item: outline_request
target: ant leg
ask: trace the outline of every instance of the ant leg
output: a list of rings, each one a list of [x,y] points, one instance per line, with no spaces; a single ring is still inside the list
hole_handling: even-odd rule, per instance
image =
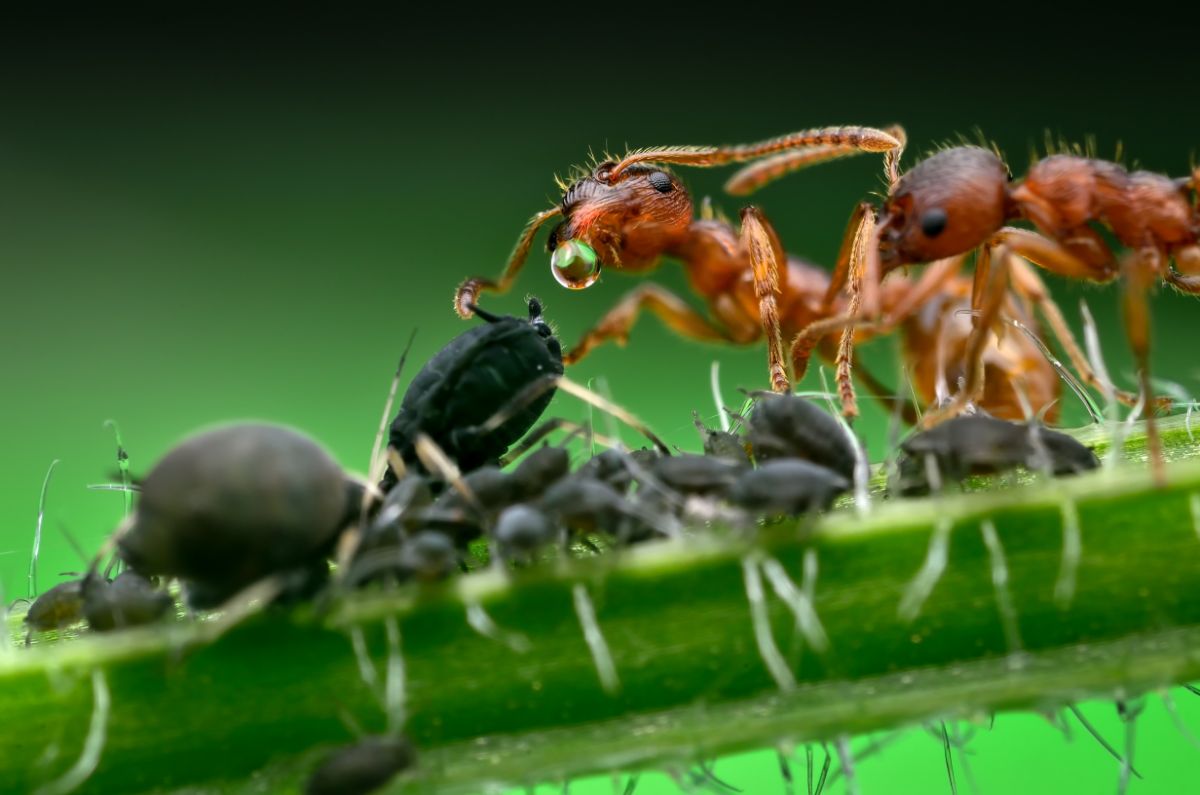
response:
[[[1181,292],[1188,294],[1200,294],[1200,243],[1177,248],[1171,253],[1175,263],[1175,268],[1164,268],[1164,280]]]
[[[1068,278],[1101,282],[1108,282],[1115,278],[1119,272],[1114,255],[1097,235],[1094,242],[1098,248],[1096,261],[1086,260],[1071,249],[1059,242],[1032,231],[1009,227],[1005,227],[998,231],[986,245],[994,247],[1003,243],[1015,254],[1046,270]]]
[[[980,307],[975,326],[968,339],[964,359],[967,376],[966,383],[947,405],[926,414],[922,422],[927,429],[944,420],[957,415],[970,403],[976,401],[984,389],[984,354],[1007,295],[1009,264],[1012,255],[1008,248],[1002,245],[996,247],[994,255],[989,255],[990,262],[985,266],[986,282],[980,285],[977,280],[976,287],[980,293]]]
[[[460,318],[467,319],[474,315],[473,307],[482,291],[502,293],[508,290],[524,265],[537,231],[550,219],[561,215],[561,208],[557,207],[536,213],[527,223],[513,250],[498,281],[479,277],[468,278],[460,284],[455,293],[454,308]]]
[[[1062,346],[1075,370],[1086,384],[1103,393],[1107,386],[1101,382],[1079,345],[1060,310],[1043,281],[1024,258],[1018,256],[1010,260],[1012,283],[1013,289],[1042,313],[1055,337]],[[1137,402],[1138,396],[1129,392],[1114,389],[1114,395],[1123,405],[1132,406]]]
[[[769,223],[757,208],[750,206],[742,210],[741,242],[748,254],[753,273],[755,293],[758,301],[761,323],[768,347],[769,372],[772,388],[775,392],[783,393],[791,391],[784,358],[777,298],[782,290],[778,262],[786,261],[779,240]]]
[[[1164,265],[1161,252],[1153,248],[1145,248],[1128,253],[1120,262],[1123,277],[1122,306],[1126,331],[1139,373],[1140,388],[1148,408],[1144,414],[1146,423],[1147,443],[1152,473],[1157,484],[1164,485],[1165,481],[1163,453],[1155,419],[1153,391],[1149,362],[1150,338],[1150,321],[1147,294]]]
[[[745,341],[716,325],[687,304],[681,298],[662,287],[651,283],[645,283],[628,293],[593,326],[571,350],[562,357],[565,365],[574,365],[595,348],[611,339],[624,346],[639,313],[646,310],[657,316],[669,328],[688,339],[707,341],[739,342]]]

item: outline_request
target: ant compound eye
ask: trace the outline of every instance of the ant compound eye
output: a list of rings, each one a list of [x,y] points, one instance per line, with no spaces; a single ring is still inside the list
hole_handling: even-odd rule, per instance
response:
[[[587,244],[578,240],[569,240],[560,244],[555,250],[551,259],[552,274],[561,285],[570,289],[583,289],[595,283],[600,276],[601,266],[595,251]]]
[[[934,208],[922,214],[920,221],[922,231],[927,238],[934,238],[941,234],[944,230],[947,224],[947,215],[944,209],[938,208]]]
[[[649,175],[648,179],[651,185],[660,193],[668,193],[672,191],[674,187],[673,183],[669,175],[664,172],[654,172]]]

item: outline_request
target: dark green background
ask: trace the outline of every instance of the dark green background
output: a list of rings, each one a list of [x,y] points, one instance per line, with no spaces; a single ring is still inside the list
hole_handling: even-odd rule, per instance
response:
[[[1197,141],[1195,68],[1177,49],[1184,20],[1006,24],[938,15],[895,23],[869,17],[794,25],[775,19],[597,19],[576,23],[531,12],[508,18],[386,22],[368,19],[204,17],[152,25],[135,20],[7,25],[0,80],[0,331],[4,441],[0,465],[0,575],[8,599],[23,595],[40,482],[51,459],[62,458],[49,501],[40,583],[81,565],[57,531],[61,522],[91,550],[121,517],[120,497],[84,490],[114,470],[113,444],[101,421],[119,419],[135,472],[144,472],[179,436],[208,423],[253,416],[297,425],[325,442],[348,469],[364,469],[395,358],[412,328],[420,329],[413,356],[420,363],[465,326],[450,311],[452,289],[465,275],[497,273],[527,216],[558,199],[552,178],[594,151],[669,143],[737,143],[816,125],[904,123],[912,145],[906,165],[937,142],[979,128],[1002,147],[1018,175],[1046,130],[1074,139],[1093,134],[1106,155],[1119,141],[1144,168],[1185,174]],[[579,382],[603,375],[611,392],[674,444],[693,446],[690,410],[713,411],[707,384],[709,362],[719,358],[728,402],[737,386],[763,386],[764,351],[703,346],[678,340],[648,317],[625,349],[604,348],[570,373]],[[1089,741],[1068,745],[1034,718],[1004,717],[973,759],[986,792],[1111,791],[1116,769]],[[864,157],[800,174],[756,196],[790,250],[828,264],[853,203],[880,187],[878,159]],[[568,293],[553,283],[540,247],[515,291],[486,305],[516,313],[526,292],[538,294],[568,345],[635,281],[615,275],[584,293]],[[1143,722],[1138,762],[1148,777],[1133,792],[1177,793],[1191,782],[1197,758],[1156,706]],[[1156,372],[1195,389],[1195,305],[1165,292],[1154,299]],[[865,792],[925,792],[945,789],[939,747],[916,737],[863,770]],[[1108,366],[1129,384],[1130,361],[1120,330],[1114,290],[1051,280],[1070,318],[1085,295],[1104,329]],[[777,790],[773,761],[759,758],[722,767],[723,775],[751,791]],[[727,173],[686,172],[696,197],[709,194],[732,215],[741,205],[718,192]],[[881,455],[883,419],[872,409],[858,427]],[[893,349],[885,341],[868,351],[881,372],[891,372]],[[668,263],[653,279],[684,290],[679,270]],[[562,396],[551,411],[579,418],[581,406]],[[1200,710],[1187,697],[1185,713],[1200,727]]]

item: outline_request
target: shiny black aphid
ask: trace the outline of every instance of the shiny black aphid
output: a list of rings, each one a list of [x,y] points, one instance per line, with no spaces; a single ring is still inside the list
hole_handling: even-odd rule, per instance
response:
[[[240,422],[193,435],[167,453],[145,477],[132,526],[119,540],[119,553],[132,569],[145,576],[181,577],[202,599],[206,607],[269,575],[300,571],[306,582],[322,566],[351,510],[349,492],[344,472],[316,442],[294,430],[274,425]]]
[[[852,480],[856,463],[856,450],[838,421],[830,414],[804,398],[789,394],[759,393],[747,424],[747,437],[756,461],[762,462],[778,458],[800,458],[828,468]]]
[[[997,473],[1022,466],[1033,471],[1048,471],[1058,475],[1076,473],[1096,468],[1099,463],[1092,451],[1068,435],[1038,426],[1011,422],[980,414],[952,418],[929,430],[915,434],[900,444],[904,455],[898,462],[899,474],[894,488],[904,494],[927,493],[931,487],[928,461],[932,461],[938,477],[945,482],[958,481],[970,475]]]
[[[323,759],[307,781],[304,791],[306,795],[366,795],[381,788],[396,775],[414,765],[417,753],[407,738],[369,737],[338,749]]]
[[[389,442],[407,464],[420,468],[415,449],[416,436],[422,431],[433,439],[465,473],[488,464],[497,464],[502,455],[533,426],[553,398],[555,389],[548,390],[496,429],[486,433],[478,428],[498,410],[537,379],[563,373],[561,345],[543,318],[540,301],[529,298],[527,320],[509,316],[498,317],[475,307],[475,314],[488,322],[457,336],[429,360],[409,385],[390,431]],[[382,485],[386,491],[395,481],[395,476],[389,468]]]

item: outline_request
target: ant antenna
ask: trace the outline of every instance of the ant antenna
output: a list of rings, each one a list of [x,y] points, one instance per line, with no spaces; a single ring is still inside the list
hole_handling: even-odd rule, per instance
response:
[[[45,507],[48,488],[53,473],[60,460],[56,459],[51,462],[44,478],[40,494],[38,511],[28,579],[29,587],[29,599],[34,598],[37,594],[37,565],[40,549],[42,530],[45,512]]]

